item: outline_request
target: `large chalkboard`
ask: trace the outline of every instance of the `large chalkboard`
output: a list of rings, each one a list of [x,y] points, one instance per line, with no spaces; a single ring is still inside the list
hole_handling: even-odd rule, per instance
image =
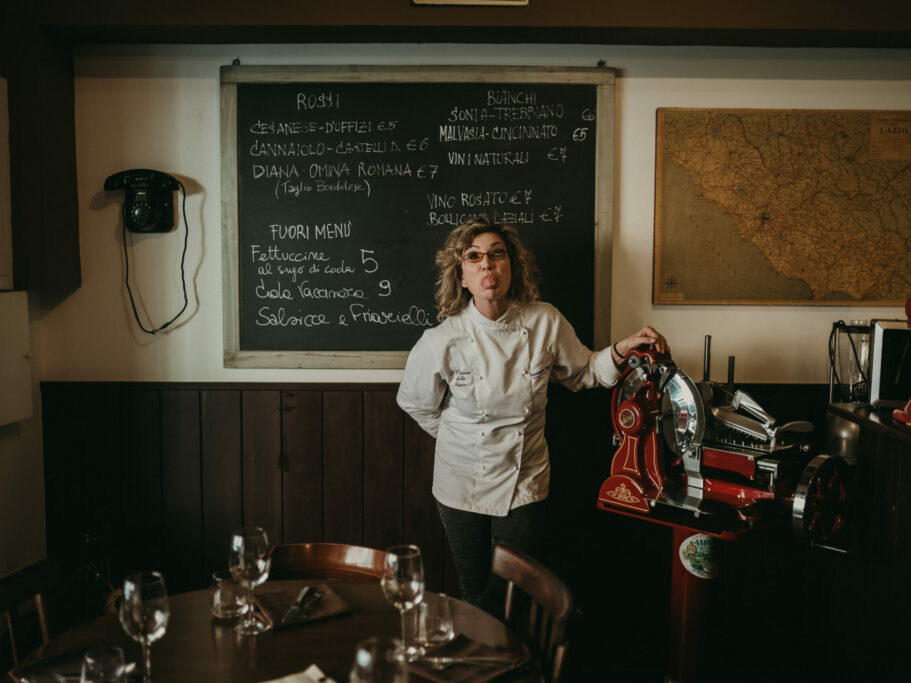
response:
[[[225,332],[226,366],[290,367],[399,367],[422,331],[436,324],[433,257],[448,232],[468,217],[482,213],[516,226],[543,270],[542,298],[559,307],[585,343],[603,342],[609,293],[609,182],[610,139],[613,74],[609,69],[486,69],[274,68],[233,66],[222,68],[222,110]]]

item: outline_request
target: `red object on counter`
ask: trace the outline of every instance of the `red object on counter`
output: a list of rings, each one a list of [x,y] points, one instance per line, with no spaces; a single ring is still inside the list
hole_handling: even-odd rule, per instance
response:
[[[907,425],[911,426],[911,398],[910,398],[903,407],[895,409],[892,414],[894,419]]]

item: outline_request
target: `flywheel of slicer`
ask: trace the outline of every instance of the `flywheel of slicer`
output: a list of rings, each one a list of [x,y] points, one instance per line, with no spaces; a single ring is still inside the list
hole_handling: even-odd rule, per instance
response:
[[[805,467],[795,491],[792,512],[792,521],[793,529],[797,537],[811,544],[844,549],[847,545],[848,526],[851,521],[850,504],[850,486],[848,466],[841,457],[817,454]]]

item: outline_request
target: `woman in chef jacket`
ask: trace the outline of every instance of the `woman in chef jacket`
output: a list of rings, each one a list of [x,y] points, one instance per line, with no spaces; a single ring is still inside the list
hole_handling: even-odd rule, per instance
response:
[[[578,340],[571,325],[554,306],[538,301],[537,272],[532,254],[523,247],[515,227],[493,223],[483,216],[471,219],[452,231],[435,257],[438,274],[435,296],[441,323],[423,334],[409,355],[397,397],[398,403],[423,429],[437,439],[432,489],[454,558],[463,599],[495,612],[501,606],[495,580],[491,580],[492,547],[503,540],[535,555],[549,484],[549,455],[544,433],[548,381],[557,381],[572,390],[613,385],[619,377],[618,365],[628,351],[642,344],[655,344],[658,351],[668,351],[666,339],[649,326],[601,351],[594,353]]]

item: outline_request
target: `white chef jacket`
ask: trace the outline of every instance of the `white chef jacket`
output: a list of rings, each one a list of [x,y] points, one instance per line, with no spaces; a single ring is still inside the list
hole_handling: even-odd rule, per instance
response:
[[[397,397],[398,405],[413,417],[422,428],[436,438],[432,493],[438,501],[452,508],[503,517],[510,509],[546,498],[549,491],[550,463],[544,432],[548,381],[558,381],[572,390],[616,383],[619,374],[608,349],[594,353],[579,341],[571,325],[554,306],[546,303],[514,304],[495,322],[479,312],[472,301],[462,312],[425,331],[409,355]]]

